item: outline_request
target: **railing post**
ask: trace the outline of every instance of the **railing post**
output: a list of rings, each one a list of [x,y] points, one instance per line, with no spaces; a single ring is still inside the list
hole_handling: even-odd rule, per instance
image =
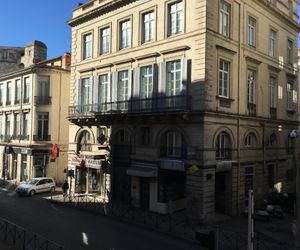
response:
[[[26,250],[26,231],[24,228],[23,233],[23,248],[22,246],[23,250]]]

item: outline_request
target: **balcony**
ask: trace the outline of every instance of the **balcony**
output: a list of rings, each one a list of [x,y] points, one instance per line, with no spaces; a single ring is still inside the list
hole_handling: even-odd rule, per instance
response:
[[[51,103],[51,96],[34,96],[34,104],[37,105],[50,105]]]
[[[252,103],[248,103],[248,114],[251,116],[256,116],[256,104]]]
[[[51,141],[51,135],[33,135],[33,140],[36,141]]]
[[[270,115],[271,119],[277,119],[277,109],[275,108],[271,108],[270,106]]]
[[[69,106],[69,116],[77,116],[100,115],[110,115],[122,113],[148,113],[170,111],[185,111],[189,109],[187,101],[189,97],[180,95],[178,96],[162,97],[158,98],[140,99],[133,99],[126,101],[120,101],[105,103]]]
[[[195,147],[161,147],[160,150],[160,156],[163,157],[172,158],[189,160],[193,159],[197,159],[197,148]]]
[[[12,137],[12,140],[19,140],[20,139],[20,135],[12,135],[11,139]]]
[[[216,151],[216,160],[228,160],[232,158],[232,149],[230,148],[217,148]]]
[[[11,100],[7,100],[6,102],[6,106],[10,106],[12,104]]]
[[[12,138],[12,136],[10,135],[4,135],[3,137],[3,141],[6,142],[11,142]]]
[[[23,103],[26,104],[30,103],[29,102],[29,97],[24,97],[23,99]]]
[[[20,140],[24,140],[28,141],[29,139],[29,135],[20,135]]]
[[[20,99],[15,99],[14,104],[16,105],[20,104]]]

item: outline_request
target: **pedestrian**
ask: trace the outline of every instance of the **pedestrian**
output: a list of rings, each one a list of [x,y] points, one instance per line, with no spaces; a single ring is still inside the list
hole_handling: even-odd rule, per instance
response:
[[[297,238],[298,228],[297,222],[295,219],[292,224],[292,228],[291,226],[293,236],[296,242]]]
[[[67,195],[68,189],[69,189],[69,185],[67,180],[67,178],[63,184],[62,189],[63,189],[63,193],[64,199]]]

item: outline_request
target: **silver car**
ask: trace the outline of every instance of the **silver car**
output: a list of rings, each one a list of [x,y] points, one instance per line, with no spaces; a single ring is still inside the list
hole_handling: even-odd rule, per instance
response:
[[[55,182],[52,177],[41,177],[37,178],[34,178],[25,183],[18,185],[16,189],[15,190],[17,194],[22,195],[27,195],[32,196],[37,193],[48,192],[54,192],[56,187]]]

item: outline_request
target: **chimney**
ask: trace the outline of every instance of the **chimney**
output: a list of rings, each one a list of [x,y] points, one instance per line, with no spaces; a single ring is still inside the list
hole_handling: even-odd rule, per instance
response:
[[[66,51],[62,57],[62,68],[67,69],[69,69],[71,65],[71,54],[67,52]]]

